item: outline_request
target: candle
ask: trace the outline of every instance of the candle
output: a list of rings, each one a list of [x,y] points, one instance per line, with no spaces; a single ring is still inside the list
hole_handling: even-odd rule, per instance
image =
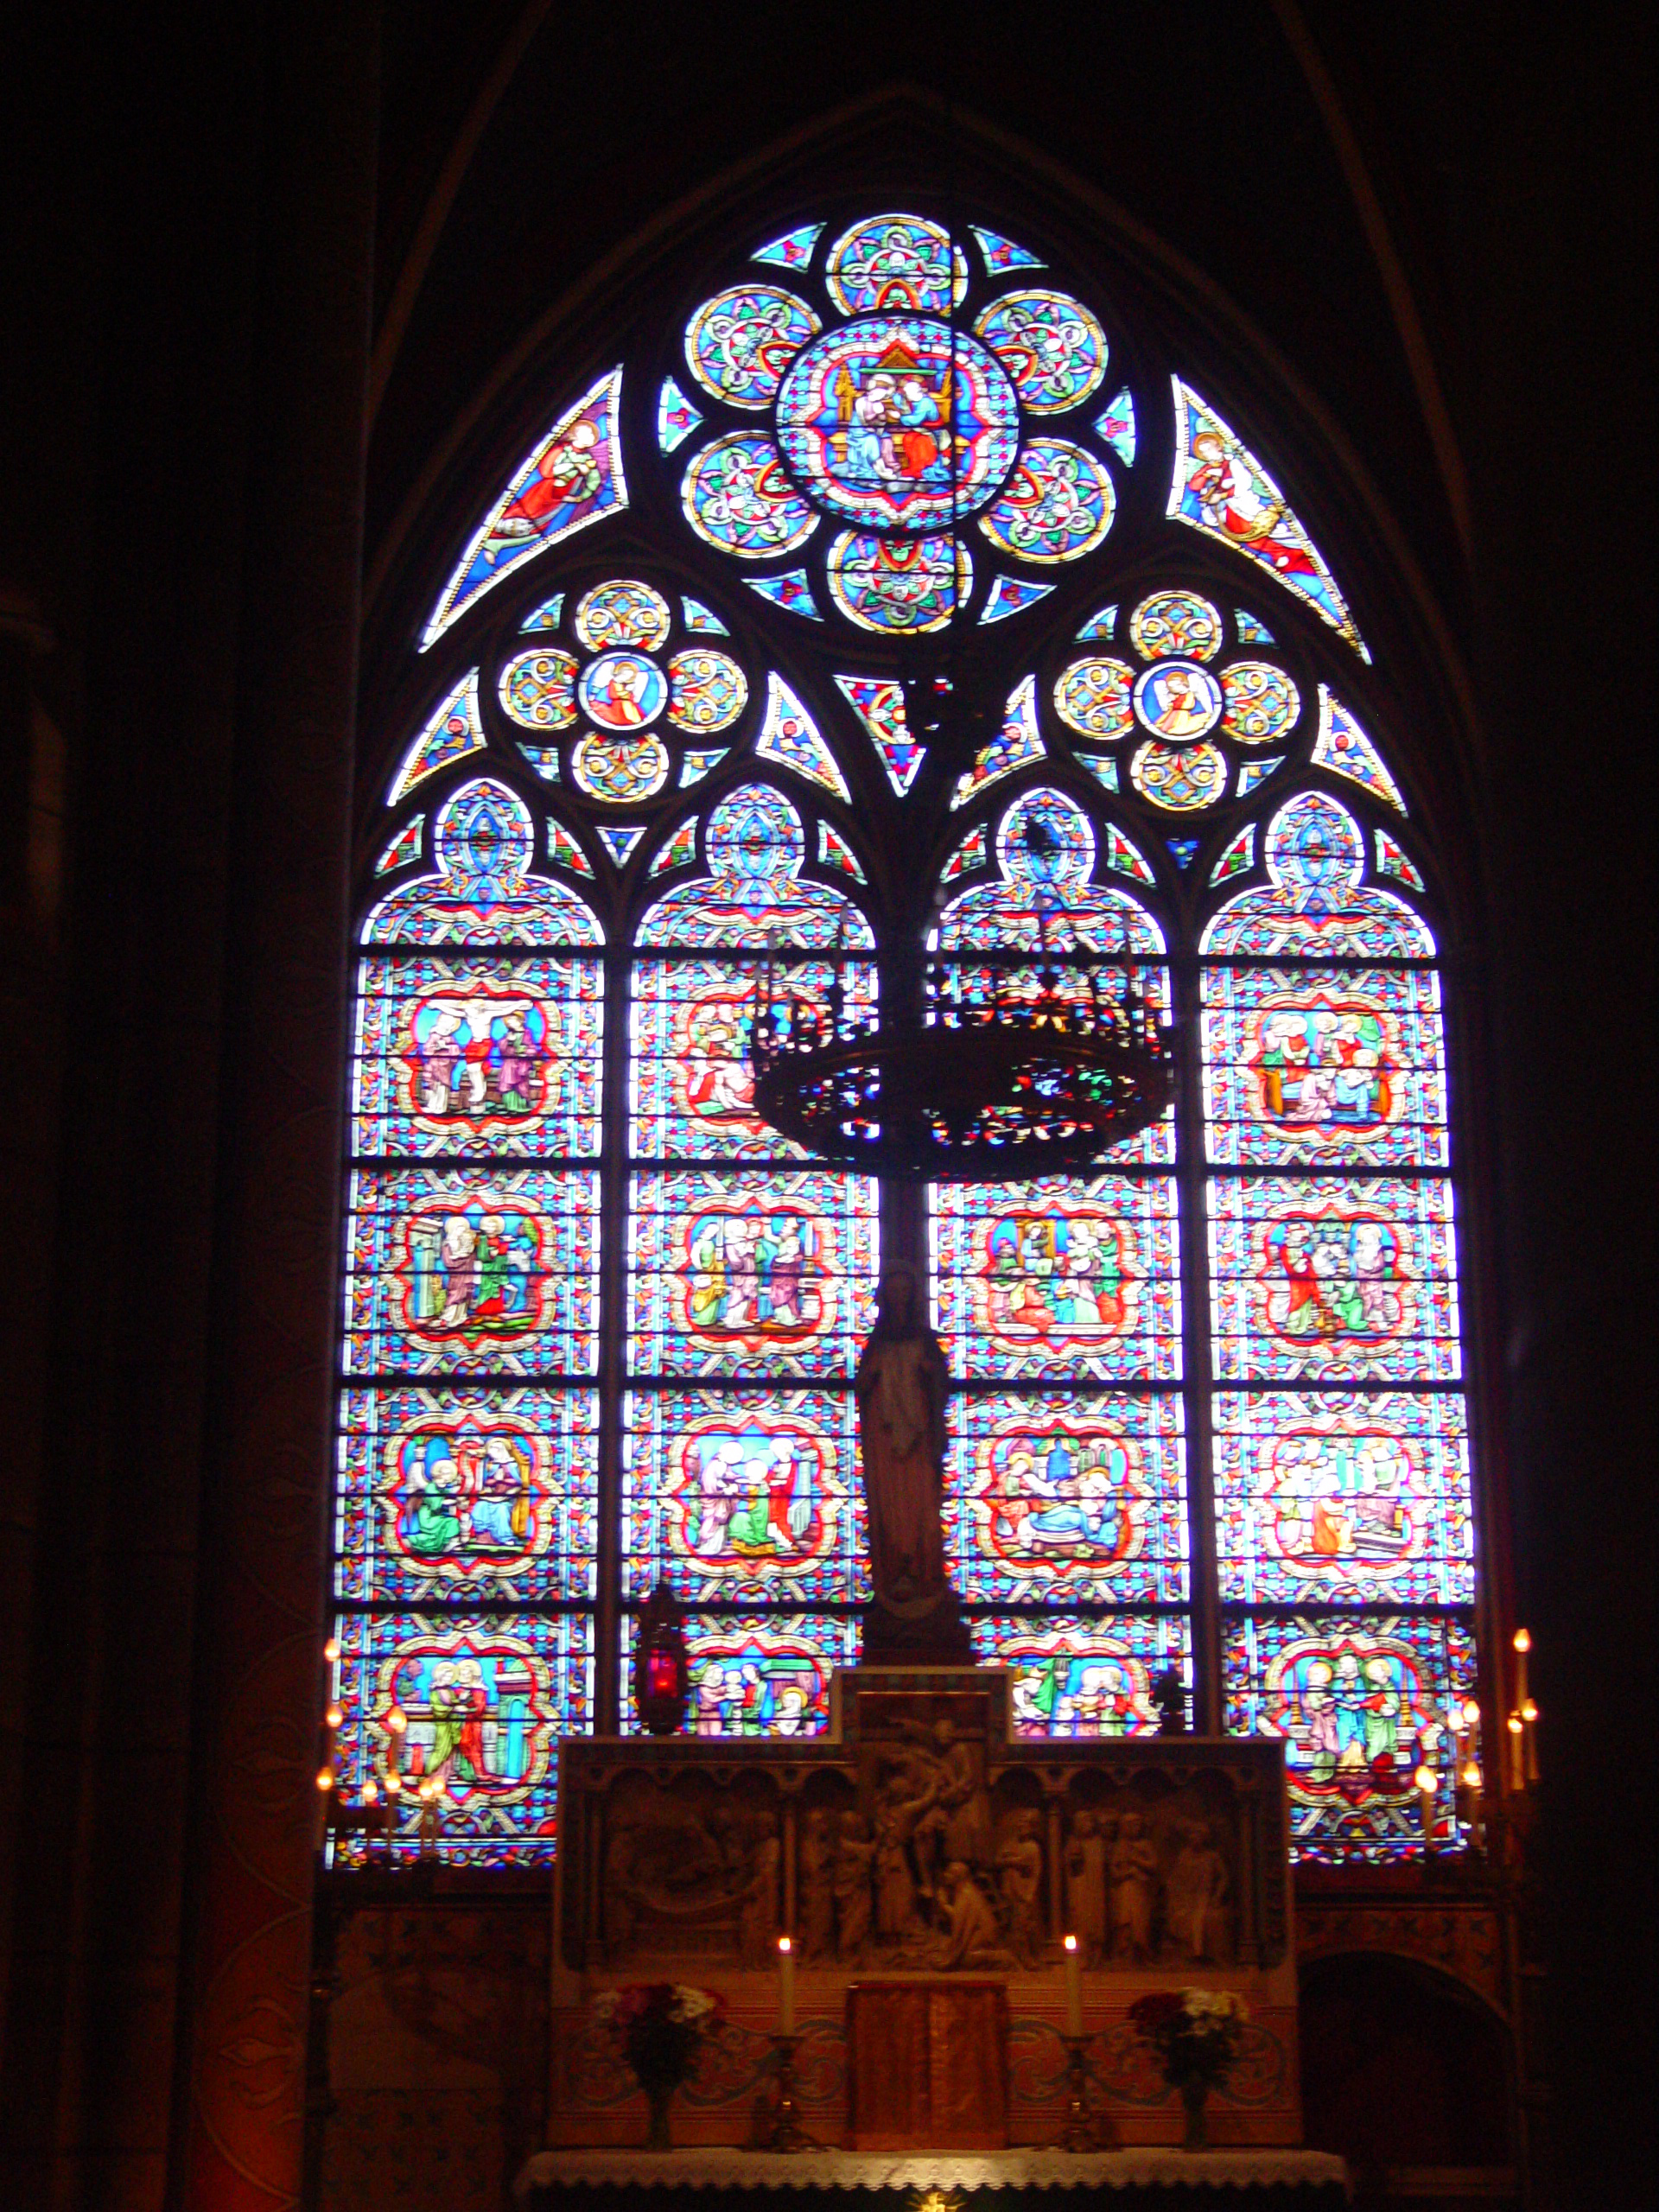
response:
[[[1518,1712],[1510,1712],[1506,1725],[1510,1744],[1510,1785],[1517,1793],[1524,1788],[1523,1758],[1522,1744],[1523,1723]]]
[[[779,2031],[785,2037],[795,2034],[795,1958],[791,1938],[785,1934],[778,1939],[779,1963]]]
[[[1535,1725],[1539,1718],[1539,1709],[1535,1702],[1529,1696],[1521,1706],[1521,1717],[1523,1728],[1524,1771],[1527,1783],[1536,1783],[1540,1777],[1536,1744]]]
[[[1078,1940],[1075,1935],[1070,1933],[1064,1937],[1067,2028],[1068,2036],[1081,2038],[1084,2031],[1081,1980],[1081,1956]]]
[[[1433,1852],[1433,1800],[1439,1785],[1438,1776],[1426,1764],[1422,1764],[1415,1770],[1414,1780],[1419,1796],[1424,1849],[1426,1855]]]
[[[1514,1631],[1513,1646],[1516,1655],[1516,1704],[1517,1708],[1523,1708],[1528,1698],[1528,1656],[1531,1649],[1531,1639],[1529,1631],[1523,1627]]]

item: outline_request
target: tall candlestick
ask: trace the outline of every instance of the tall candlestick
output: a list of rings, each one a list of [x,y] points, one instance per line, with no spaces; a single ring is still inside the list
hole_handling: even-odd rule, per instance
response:
[[[1518,1712],[1510,1712],[1506,1725],[1510,1749],[1510,1766],[1511,1789],[1519,1793],[1524,1787],[1523,1756],[1522,1745],[1523,1723]]]
[[[1529,1784],[1540,1779],[1536,1740],[1536,1725],[1539,1716],[1539,1708],[1531,1698],[1528,1696],[1520,1707],[1523,1732],[1522,1738],[1525,1778]]]
[[[795,1957],[791,1938],[785,1934],[778,1939],[779,1967],[779,2032],[785,2037],[795,2034],[796,2009],[795,2003]]]
[[[1531,1649],[1531,1638],[1528,1630],[1523,1627],[1516,1629],[1512,1641],[1516,1656],[1516,1706],[1517,1710],[1524,1707],[1529,1694],[1528,1673],[1528,1656]]]
[[[1084,2032],[1081,1980],[1081,1956],[1078,1940],[1075,1935],[1068,1934],[1064,1939],[1068,2035],[1080,2037]]]

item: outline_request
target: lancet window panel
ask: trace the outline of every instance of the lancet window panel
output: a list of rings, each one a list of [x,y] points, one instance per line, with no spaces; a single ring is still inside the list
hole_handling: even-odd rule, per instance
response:
[[[1192,1681],[1191,1629],[1185,1614],[976,1618],[969,1625],[977,1662],[1010,1670],[1012,1723],[1022,1736],[1076,1738],[1155,1734],[1160,1720],[1151,1693],[1156,1678],[1172,1669],[1190,1694]]]
[[[693,1611],[684,1621],[690,1689],[686,1727],[695,1734],[741,1737],[807,1736],[821,1733],[830,1725],[830,1678],[836,1669],[856,1664],[861,1638],[857,1617],[804,1611],[771,1615]],[[624,1618],[620,1657],[625,1678],[632,1679],[638,1623],[632,1614]],[[624,1713],[625,1732],[638,1732],[639,1725],[630,1707]]]

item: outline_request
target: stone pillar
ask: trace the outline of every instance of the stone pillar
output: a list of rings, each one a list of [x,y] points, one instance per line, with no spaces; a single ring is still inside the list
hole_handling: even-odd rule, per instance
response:
[[[224,2212],[297,2203],[300,2192],[314,1858],[316,1722],[322,1688],[323,1557],[339,1260],[337,1224],[346,1031],[346,957],[366,386],[372,272],[378,10],[372,0],[275,11],[248,524],[248,567],[232,837],[224,1135],[220,1154],[194,1737],[190,1898],[172,2172],[174,2202]]]

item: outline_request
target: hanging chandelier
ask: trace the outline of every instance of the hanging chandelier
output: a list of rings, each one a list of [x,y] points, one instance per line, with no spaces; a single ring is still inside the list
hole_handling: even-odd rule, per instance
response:
[[[750,1042],[755,1112],[769,1125],[820,1159],[880,1176],[944,1179],[1035,1175],[1073,1166],[1129,1138],[1164,1114],[1173,1091],[1170,1033],[1136,986],[1126,950],[1111,957],[1055,949],[1065,908],[1038,910],[1040,950],[929,951],[918,962],[890,961],[886,1014],[848,995],[844,970],[856,957],[835,948],[828,990],[810,997],[780,983],[774,953],[763,967]],[[1041,857],[1049,836],[1039,820],[1027,819],[1027,844]]]

